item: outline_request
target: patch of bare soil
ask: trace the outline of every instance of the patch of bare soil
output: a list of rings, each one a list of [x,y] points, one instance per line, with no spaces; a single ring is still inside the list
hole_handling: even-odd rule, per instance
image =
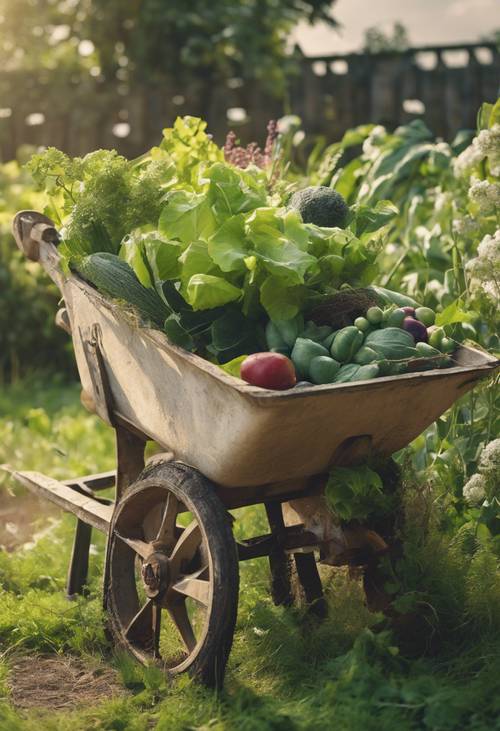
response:
[[[9,685],[11,692],[11,702],[17,709],[28,709],[35,708],[55,710],[68,710],[80,706],[90,706],[113,697],[126,695],[127,691],[120,682],[117,671],[101,663],[87,661],[71,656],[40,655],[36,656],[19,656],[11,658],[10,663]]]

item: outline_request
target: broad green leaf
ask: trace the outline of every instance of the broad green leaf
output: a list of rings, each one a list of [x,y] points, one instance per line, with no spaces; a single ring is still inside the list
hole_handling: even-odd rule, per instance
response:
[[[365,234],[371,234],[378,231],[392,221],[399,212],[397,207],[389,201],[385,200],[379,200],[375,206],[357,205],[353,206],[352,212],[353,218],[349,227],[358,238]]]
[[[467,312],[462,309],[463,303],[461,299],[457,299],[441,312],[436,314],[436,326],[445,326],[454,323],[467,322],[471,322],[477,319],[477,314],[472,312]]]
[[[216,222],[206,195],[177,190],[167,193],[165,197],[165,205],[161,212],[158,225],[160,233],[168,239],[178,239],[187,245],[199,239],[206,239],[213,234],[216,228]]]
[[[164,325],[164,330],[169,340],[173,343],[187,350],[194,351],[194,341],[190,334],[184,328],[181,324],[179,316],[174,313],[167,318]]]
[[[179,261],[179,257],[183,251],[184,246],[177,241],[164,240],[155,235],[151,235],[144,239],[143,245],[146,256],[154,276],[155,281],[162,281],[179,278],[181,270],[181,265]]]
[[[143,239],[142,235],[132,234],[124,239],[120,248],[119,257],[128,263],[143,286],[153,288],[154,284],[151,270],[147,262]]]
[[[264,282],[260,291],[260,299],[262,305],[272,320],[289,320],[295,317],[301,309],[305,301],[306,293],[306,288],[302,286],[287,286],[283,279],[273,276],[269,276]]]
[[[266,196],[265,187],[257,185],[256,177],[222,163],[217,163],[206,170],[204,175],[210,182],[208,195],[211,206],[218,220],[223,221],[228,217],[239,213],[251,211],[266,204]]]
[[[493,104],[485,102],[481,105],[478,111],[477,118],[477,130],[478,132],[484,129],[488,129],[490,125],[490,120],[492,112],[494,108]]]
[[[194,310],[201,310],[215,308],[239,299],[242,295],[242,290],[236,287],[220,277],[204,274],[195,274],[190,279],[186,288],[186,296],[188,303],[192,306]]]
[[[187,282],[193,275],[201,273],[210,273],[217,269],[208,251],[208,244],[204,241],[193,241],[185,250],[178,259],[182,267],[181,278],[183,283],[187,285]]]
[[[307,251],[309,240],[309,233],[300,215],[297,211],[291,210],[285,212],[282,217],[283,225],[283,230],[284,236],[298,248],[303,251]]]
[[[243,362],[248,356],[246,355],[242,355],[235,358],[224,364],[220,365],[220,368],[228,374],[237,378],[241,378],[240,374],[241,366]]]
[[[238,214],[226,220],[213,236],[209,239],[208,246],[208,251],[210,256],[217,266],[224,272],[237,271],[244,271],[246,267],[245,260],[248,256],[248,249],[245,236],[245,218],[243,214]]]
[[[318,269],[316,258],[302,251],[283,238],[265,243],[260,243],[255,247],[256,254],[268,271],[285,282],[291,284],[303,284],[305,275],[308,270]]]

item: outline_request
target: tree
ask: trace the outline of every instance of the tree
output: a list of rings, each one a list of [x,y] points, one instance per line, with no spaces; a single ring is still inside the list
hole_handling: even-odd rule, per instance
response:
[[[0,0],[0,30],[4,40],[0,42],[0,60],[5,68],[10,66],[28,68],[45,67],[62,70],[67,67],[73,74],[77,68],[97,75],[100,71],[105,78],[146,82],[173,80],[181,86],[194,79],[201,79],[205,84],[233,78],[257,81],[279,93],[283,92],[288,68],[288,35],[299,20],[322,21],[335,26],[331,0],[198,0],[83,0],[77,2],[65,0]]]
[[[397,22],[393,24],[392,33],[389,31],[386,32],[377,26],[370,27],[365,31],[363,51],[367,53],[377,53],[390,51],[397,52],[401,52],[407,49],[410,45],[410,41],[407,30],[403,24]]]

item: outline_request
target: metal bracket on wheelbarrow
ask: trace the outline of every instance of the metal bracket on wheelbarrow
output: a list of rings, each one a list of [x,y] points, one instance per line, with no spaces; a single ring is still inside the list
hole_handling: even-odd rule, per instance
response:
[[[106,370],[103,356],[101,348],[102,334],[99,324],[94,323],[90,331],[90,337],[83,337],[81,338],[93,388],[92,401],[93,399],[93,409],[98,416],[111,426],[115,425],[113,417],[113,399]]]

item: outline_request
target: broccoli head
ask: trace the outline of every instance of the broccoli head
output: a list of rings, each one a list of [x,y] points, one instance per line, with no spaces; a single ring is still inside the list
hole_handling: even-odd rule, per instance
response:
[[[292,196],[288,204],[289,208],[296,210],[300,213],[304,222],[313,224],[324,227],[344,227],[349,209],[343,197],[331,188],[323,186],[312,186],[296,192]]]

